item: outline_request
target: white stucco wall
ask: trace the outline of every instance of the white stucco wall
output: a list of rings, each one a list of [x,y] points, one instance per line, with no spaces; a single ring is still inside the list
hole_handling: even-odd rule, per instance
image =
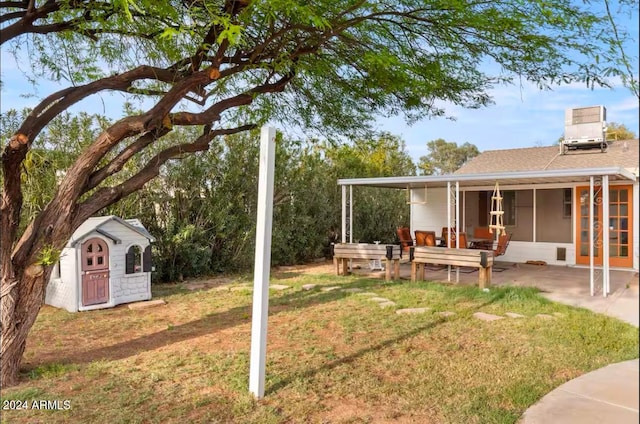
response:
[[[77,263],[76,258],[76,250],[73,248],[64,248],[61,253],[59,278],[52,278],[46,288],[45,303],[49,305],[65,309],[70,312],[78,312],[78,287],[76,279],[76,267]]]

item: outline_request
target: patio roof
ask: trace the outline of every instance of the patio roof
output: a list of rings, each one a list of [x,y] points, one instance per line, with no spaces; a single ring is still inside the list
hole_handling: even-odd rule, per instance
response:
[[[503,184],[516,185],[554,183],[588,182],[590,177],[608,176],[610,181],[626,180],[635,182],[637,178],[633,172],[621,167],[608,167],[604,168],[563,169],[509,172],[467,174],[453,174],[430,176],[411,176],[389,177],[361,178],[339,179],[338,186],[367,186],[385,188],[396,188],[400,189],[430,187],[446,187],[448,183],[458,182],[461,188],[492,186],[498,181]]]

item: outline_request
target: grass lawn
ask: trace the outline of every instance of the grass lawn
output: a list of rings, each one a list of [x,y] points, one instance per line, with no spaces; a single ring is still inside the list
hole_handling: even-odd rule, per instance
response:
[[[256,401],[248,392],[249,356],[252,296],[249,278],[228,279],[198,290],[187,290],[183,284],[155,285],[153,297],[166,299],[167,305],[141,310],[129,310],[126,305],[106,310],[73,314],[44,306],[31,333],[25,355],[23,383],[2,391],[3,406],[10,400],[28,402],[29,410],[2,410],[2,423],[410,423],[514,423],[528,407],[554,388],[579,375],[612,363],[639,357],[638,330],[623,322],[587,311],[549,302],[529,288],[496,288],[487,293],[474,288],[429,283],[393,282],[355,277],[304,274],[295,271],[275,274],[271,283],[291,286],[283,291],[271,290],[265,400]],[[471,315],[477,311],[501,315],[512,311],[526,316],[489,322],[481,321]],[[358,288],[396,302],[397,306],[382,308],[366,294],[342,290]],[[59,400],[59,410],[31,410],[33,400]],[[395,314],[395,308],[428,307],[432,309],[422,314]],[[303,284],[318,284],[313,290],[302,290]],[[341,286],[328,292],[321,287]],[[444,317],[442,311],[456,312]]]

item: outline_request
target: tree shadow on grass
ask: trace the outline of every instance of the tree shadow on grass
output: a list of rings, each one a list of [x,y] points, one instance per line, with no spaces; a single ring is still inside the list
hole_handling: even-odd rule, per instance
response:
[[[214,312],[202,318],[133,339],[94,349],[83,350],[81,343],[66,351],[65,357],[61,360],[49,361],[32,361],[25,363],[22,372],[27,372],[32,369],[50,362],[80,364],[103,360],[109,361],[122,359],[152,350],[206,335],[211,335],[226,329],[245,324],[251,323],[252,305],[248,304],[229,309],[222,312]],[[269,317],[285,312],[294,311],[317,305],[337,301],[352,295],[344,289],[357,288],[368,288],[381,286],[380,281],[362,278],[347,280],[343,280],[334,284],[340,286],[341,290],[321,291],[322,285],[310,290],[299,290],[279,296],[270,297]]]
[[[504,292],[501,291],[496,293],[490,299],[483,303],[466,309],[464,314],[455,318],[449,317],[441,317],[429,323],[419,327],[393,338],[372,345],[359,350],[351,354],[327,363],[319,367],[314,368],[301,373],[295,373],[290,376],[282,378],[276,378],[276,382],[266,387],[265,394],[273,394],[289,385],[299,378],[308,379],[313,378],[316,374],[334,369],[342,365],[349,364],[370,353],[383,350],[398,343],[412,338],[425,331],[431,330],[444,323],[456,319],[463,319],[469,314],[504,298]]]

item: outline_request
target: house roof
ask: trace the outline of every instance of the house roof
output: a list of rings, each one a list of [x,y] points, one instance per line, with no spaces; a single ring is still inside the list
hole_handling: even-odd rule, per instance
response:
[[[89,234],[95,231],[111,239],[117,244],[121,241],[117,237],[113,236],[100,228],[110,221],[115,221],[146,238],[152,242],[156,239],[146,230],[139,220],[135,219],[131,219],[125,220],[114,215],[108,215],[110,216],[91,217],[81,224],[73,233],[67,246],[72,247]]]
[[[609,142],[607,149],[602,153],[600,149],[584,150],[569,150],[561,154],[559,146],[537,147],[486,151],[472,159],[453,174],[472,174],[489,173],[578,169],[612,167],[620,167],[628,169],[638,175],[639,159],[639,139]]]
[[[470,161],[453,174],[441,175],[361,178],[339,179],[337,185],[371,186],[375,187],[398,188],[445,187],[449,184],[458,183],[461,188],[493,186],[497,181],[509,185],[588,182],[591,177],[608,176],[611,181],[621,180],[637,181],[639,173],[638,166],[639,141],[631,140],[611,142],[605,153],[599,150],[573,150],[561,155],[559,147],[553,146],[486,151]]]

